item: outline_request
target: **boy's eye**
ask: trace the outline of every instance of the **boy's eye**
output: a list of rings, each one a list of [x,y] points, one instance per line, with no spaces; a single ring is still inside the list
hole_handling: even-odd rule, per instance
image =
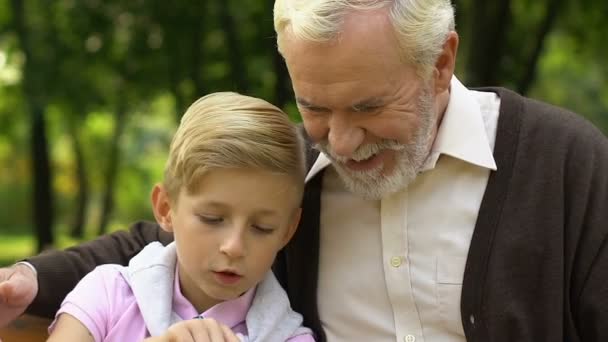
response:
[[[223,222],[223,218],[218,216],[202,215],[198,215],[200,221],[207,224],[218,224]]]
[[[257,225],[253,225],[252,227],[257,231],[260,233],[265,234],[269,234],[273,233],[275,229],[270,227],[263,226]]]

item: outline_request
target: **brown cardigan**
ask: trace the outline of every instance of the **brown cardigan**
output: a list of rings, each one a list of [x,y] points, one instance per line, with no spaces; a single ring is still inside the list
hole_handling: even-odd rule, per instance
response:
[[[576,115],[560,109],[528,99],[502,88],[480,90],[499,93],[501,105],[494,155],[499,170],[491,173],[474,231],[464,274],[461,307],[462,321],[468,341],[608,341],[608,139],[594,127]],[[65,296],[86,273],[101,263],[125,263],[150,241],[171,242],[172,236],[162,232],[155,223],[138,222],[127,232],[118,232],[62,252],[50,252],[28,260],[37,268],[40,291],[27,312],[51,317]],[[293,308],[304,315],[306,325],[312,328],[320,341],[326,340],[318,314],[316,294],[318,269],[320,199],[322,171],[307,184],[303,204],[302,222],[294,238],[276,260],[274,270],[289,294]],[[308,156],[310,166],[317,156],[311,149]]]

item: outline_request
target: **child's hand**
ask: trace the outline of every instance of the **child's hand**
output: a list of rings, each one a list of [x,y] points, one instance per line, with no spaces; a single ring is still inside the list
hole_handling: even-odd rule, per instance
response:
[[[173,325],[168,329],[166,333],[160,336],[148,338],[144,342],[240,342],[239,338],[226,326],[212,319],[193,319],[180,322]]]

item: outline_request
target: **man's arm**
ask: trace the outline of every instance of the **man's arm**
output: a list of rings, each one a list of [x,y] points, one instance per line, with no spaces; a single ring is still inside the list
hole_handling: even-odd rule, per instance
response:
[[[567,171],[566,175],[571,176],[565,180],[565,191],[568,201],[563,214],[568,224],[565,237],[567,250],[573,251],[571,265],[565,265],[566,272],[571,270],[569,291],[572,316],[577,330],[576,335],[581,341],[608,341],[608,147],[608,139],[596,128],[584,131],[569,145]]]
[[[579,338],[583,341],[608,341],[608,192],[608,140],[604,140],[605,147],[603,156],[594,160],[596,176],[586,192],[590,194],[586,204],[582,236],[579,240],[579,246],[577,256],[574,263],[573,287],[571,291],[572,308],[574,312]]]
[[[92,241],[69,248],[64,251],[54,251],[46,252],[26,260],[34,266],[37,272],[38,292],[36,296],[26,312],[34,315],[52,318],[59,307],[64,298],[85,275],[99,265],[112,263],[114,264],[127,265],[129,260],[151,242],[158,241],[165,245],[173,240],[172,235],[163,231],[156,223],[148,222],[138,222],[131,226],[129,231],[120,231],[100,237]]]
[[[589,274],[582,293],[576,302],[575,312],[578,329],[578,335],[582,341],[608,341],[608,325],[607,327],[608,312],[608,240],[605,240],[599,254],[595,258],[592,270]]]

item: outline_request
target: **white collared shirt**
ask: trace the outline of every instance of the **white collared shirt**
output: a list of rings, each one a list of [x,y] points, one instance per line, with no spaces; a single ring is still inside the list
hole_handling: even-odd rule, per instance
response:
[[[460,298],[465,262],[479,209],[491,170],[497,169],[492,153],[494,146],[500,103],[497,94],[467,90],[454,76],[451,83],[450,100],[431,151],[418,177],[408,188],[378,201],[362,199],[346,190],[327,157],[321,154],[307,176],[307,180],[326,167],[321,198],[319,283],[317,292],[320,317],[329,342],[340,341],[396,341],[400,342],[445,341],[465,341],[460,312]]]

